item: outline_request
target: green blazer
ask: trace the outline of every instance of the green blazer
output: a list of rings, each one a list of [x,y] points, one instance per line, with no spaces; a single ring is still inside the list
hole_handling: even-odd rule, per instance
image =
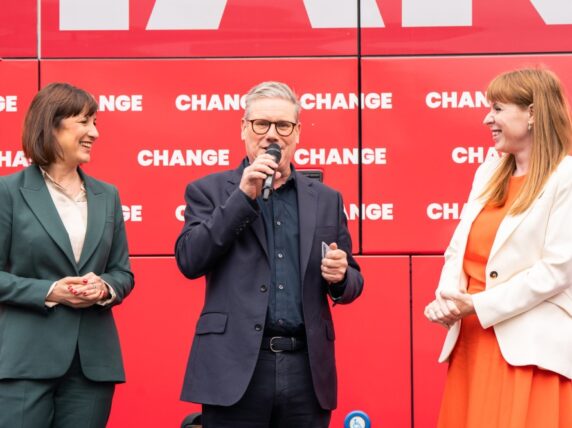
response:
[[[0,379],[47,379],[62,376],[69,367],[75,352],[78,347],[83,372],[90,380],[99,381],[123,382],[125,378],[118,336],[111,309],[113,305],[120,304],[133,288],[134,280],[131,270],[121,205],[117,189],[113,186],[91,178],[79,170],[86,186],[88,206],[88,223],[85,241],[79,263],[75,261],[68,235],[52,200],[39,168],[33,165],[21,171],[0,178]],[[50,309],[45,306],[45,299],[53,282],[67,276],[81,276],[89,272],[97,274],[115,290],[117,298],[110,306],[95,305],[84,309],[74,309],[60,304]]]

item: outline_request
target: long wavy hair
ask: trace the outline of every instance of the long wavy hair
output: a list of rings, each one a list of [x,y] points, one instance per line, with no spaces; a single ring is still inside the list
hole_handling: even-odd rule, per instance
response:
[[[532,149],[527,176],[509,211],[510,216],[525,212],[538,196],[549,177],[561,161],[570,151],[572,136],[572,127],[569,109],[562,86],[557,76],[552,72],[543,68],[535,69],[527,68],[501,74],[493,79],[487,90],[487,98],[491,103],[498,102],[515,104],[524,110],[532,106],[534,122],[530,131],[532,135]],[[487,203],[491,203],[495,206],[502,206],[507,199],[509,181],[516,168],[515,156],[511,154],[504,154],[499,167],[490,179],[481,196]]]

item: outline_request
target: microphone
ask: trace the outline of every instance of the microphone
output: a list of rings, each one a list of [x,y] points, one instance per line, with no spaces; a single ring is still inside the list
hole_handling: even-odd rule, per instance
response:
[[[268,175],[264,181],[262,193],[262,197],[264,201],[267,201],[269,197],[273,191],[273,184],[275,176],[275,171],[270,175]],[[281,158],[281,153],[280,146],[276,143],[272,143],[266,148],[266,153],[271,155],[276,163],[279,163]]]

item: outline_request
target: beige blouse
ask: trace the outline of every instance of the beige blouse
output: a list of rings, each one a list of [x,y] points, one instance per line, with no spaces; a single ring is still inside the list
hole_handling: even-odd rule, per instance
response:
[[[86,190],[83,181],[79,193],[75,196],[68,194],[65,188],[60,185],[43,169],[41,169],[46,185],[64,226],[68,234],[76,263],[80,262],[79,261],[84,244],[87,228],[87,219],[88,215],[87,196]],[[112,287],[104,281],[110,293],[111,298],[97,303],[101,305],[105,305],[111,303],[115,298],[116,294]],[[57,302],[46,302],[46,305],[50,307],[57,305]],[[57,281],[49,288],[48,295],[51,293]]]
[[[47,172],[42,169],[42,173],[48,189],[61,219],[68,234],[76,263],[78,264],[84,244],[87,227],[87,196],[84,184],[82,183],[80,192],[74,196],[67,193],[66,189],[53,180]]]

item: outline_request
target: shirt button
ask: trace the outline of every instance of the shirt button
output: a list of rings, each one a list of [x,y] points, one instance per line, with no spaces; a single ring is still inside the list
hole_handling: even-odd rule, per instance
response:
[[[489,276],[494,279],[498,277],[498,273],[495,271],[491,271],[493,272],[490,272]]]
[[[281,226],[281,222],[279,219],[277,222],[276,220],[276,225],[279,226]]]
[[[281,259],[284,257],[283,253],[279,252],[277,255],[278,258]]]
[[[279,325],[283,325],[284,323],[285,322],[281,319],[278,319],[278,323]]]
[[[265,285],[261,285],[260,290],[262,292],[266,292],[267,290],[267,286]]]
[[[283,284],[279,284],[278,287],[281,291],[282,290],[284,289],[284,285]]]
[[[260,324],[256,324],[254,327],[254,328],[256,331],[260,331],[262,330],[262,326]]]

